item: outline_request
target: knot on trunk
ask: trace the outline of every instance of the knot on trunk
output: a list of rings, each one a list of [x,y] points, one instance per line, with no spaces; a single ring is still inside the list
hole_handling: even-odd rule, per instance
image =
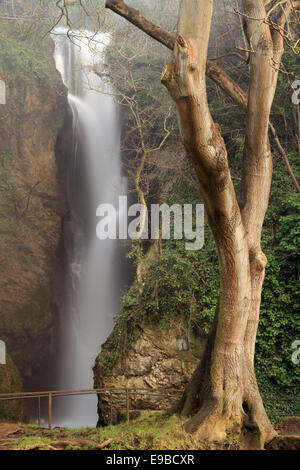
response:
[[[257,272],[262,272],[265,268],[267,264],[267,258],[265,254],[260,250],[261,251],[251,252],[250,253],[250,258],[251,270],[253,270]]]
[[[177,44],[178,45],[182,52],[186,52],[187,54],[188,50],[188,45],[185,39],[180,35],[179,35],[176,40]]]

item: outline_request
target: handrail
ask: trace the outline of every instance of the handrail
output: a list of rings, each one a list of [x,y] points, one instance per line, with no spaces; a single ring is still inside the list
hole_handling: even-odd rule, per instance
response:
[[[183,394],[183,389],[176,389],[158,388],[154,389],[140,388],[139,389],[127,387],[107,387],[105,388],[77,390],[62,390],[52,391],[30,392],[8,393],[0,394],[0,401],[9,400],[17,400],[37,398],[38,400],[38,425],[41,425],[41,398],[48,397],[48,417],[49,429],[52,429],[52,405],[54,397],[65,396],[73,396],[110,394],[121,394],[125,395],[126,411],[126,418],[128,422],[130,418],[130,412],[137,411],[130,409],[130,395],[145,395],[158,396],[162,397],[172,393]],[[266,401],[300,401],[300,397],[293,397],[289,398],[283,397],[261,397]],[[112,406],[111,408],[111,415],[112,413]]]
[[[55,390],[35,392],[4,393],[0,394],[0,400],[13,399],[21,399],[41,397],[47,396],[51,393],[52,396],[61,396],[89,394],[114,393],[118,393],[125,394],[127,389],[129,393],[140,394],[159,394],[157,395],[168,393],[183,393],[184,389],[158,388],[152,389],[144,388],[116,387],[104,387],[106,388],[92,389],[68,390]],[[268,401],[300,401],[300,397],[267,397],[263,396],[262,398]]]
[[[130,392],[139,394],[141,392],[150,393],[154,392],[155,393],[183,393],[184,389],[166,389],[158,388],[154,389],[140,388],[139,389],[126,387],[122,388],[116,388],[113,387],[109,388],[92,389],[74,390],[63,390],[34,392],[30,392],[10,393],[0,394],[0,399],[17,398],[30,398],[48,396],[50,392],[54,396],[63,396],[81,394],[96,394],[110,392],[119,393],[117,392],[125,393],[126,389]]]
[[[94,394],[98,395],[103,394],[124,394],[126,397],[126,412],[127,422],[130,418],[130,409],[129,405],[130,401],[129,400],[130,394],[140,395],[145,394],[153,396],[161,396],[173,393],[183,393],[183,390],[173,389],[153,389],[153,391],[150,389],[120,388],[111,387],[109,388],[89,389],[81,390],[63,390],[53,391],[31,392],[8,393],[0,394],[0,401],[9,400],[17,400],[37,398],[38,400],[38,425],[41,425],[41,398],[48,397],[48,425],[49,429],[52,429],[52,405],[54,397],[65,396],[75,396],[90,395]]]

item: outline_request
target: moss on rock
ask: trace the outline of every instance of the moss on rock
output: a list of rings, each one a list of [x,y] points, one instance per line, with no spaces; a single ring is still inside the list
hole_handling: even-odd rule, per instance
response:
[[[23,388],[21,378],[17,368],[14,363],[10,356],[7,353],[6,361],[6,365],[0,365],[0,394],[7,393],[11,393],[22,392]],[[15,422],[22,422],[26,421],[26,415],[24,402],[20,400],[14,400],[4,401],[0,400],[0,421]]]

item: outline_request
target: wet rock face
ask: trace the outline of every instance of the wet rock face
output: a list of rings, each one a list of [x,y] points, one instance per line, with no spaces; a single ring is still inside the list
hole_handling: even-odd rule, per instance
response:
[[[53,351],[53,336],[59,292],[54,280],[62,262],[62,257],[59,251],[62,219],[67,210],[58,182],[57,151],[56,147],[58,138],[69,111],[67,99],[67,92],[55,67],[52,40],[45,47],[41,61],[41,76],[25,70],[7,68],[5,63],[0,63],[0,77],[6,84],[6,105],[0,105],[0,266],[1,270],[0,289],[0,339],[4,340],[21,374],[29,383],[42,367],[46,367],[48,359]]]
[[[149,326],[140,326],[137,338],[130,346],[126,354],[112,369],[108,377],[103,376],[103,370],[101,365],[110,352],[105,350],[98,356],[94,371],[96,388],[107,387],[113,387],[122,392],[109,395],[100,395],[98,405],[99,425],[105,425],[111,422],[118,423],[126,413],[126,404],[125,387],[129,389],[130,410],[165,410],[171,407],[179,396],[177,392],[184,388],[195,369],[197,365],[205,343],[203,339],[191,340],[178,333],[180,319],[177,328],[167,330]]]

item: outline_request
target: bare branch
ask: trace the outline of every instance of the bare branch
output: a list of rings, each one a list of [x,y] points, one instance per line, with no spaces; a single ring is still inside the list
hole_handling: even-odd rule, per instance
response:
[[[176,37],[175,35],[166,31],[145,18],[139,11],[129,6],[122,0],[106,0],[105,6],[130,22],[147,34],[171,50],[173,50],[175,45]],[[246,111],[247,105],[247,100],[245,92],[217,65],[207,59],[206,68],[206,75],[212,80],[232,99],[241,107]]]
[[[143,31],[148,35],[167,47],[171,50],[175,49],[174,48],[175,42],[175,37],[173,34],[166,31],[152,22],[148,20],[137,10],[129,6],[122,0],[106,0],[105,7],[113,11],[124,18],[131,23]]]
[[[151,37],[167,47],[168,49],[173,50],[175,45],[176,37],[175,35],[166,31],[145,18],[139,11],[129,6],[122,0],[106,0],[106,8],[110,9],[130,22]],[[240,88],[238,84],[231,79],[222,69],[211,60],[207,60],[206,67],[206,75],[218,85],[242,110],[247,111],[248,99],[247,94]],[[288,170],[297,190],[299,191],[299,184],[290,165],[285,151],[281,144],[275,129],[271,122],[269,125],[277,146],[287,166]],[[294,5],[300,2],[294,2]]]
[[[295,176],[290,164],[286,153],[279,139],[276,131],[274,127],[270,121],[269,126],[271,131],[274,138],[275,142],[282,157],[285,162],[288,169],[288,171],[293,181],[294,185],[298,192],[300,192],[300,185],[298,181]]]

